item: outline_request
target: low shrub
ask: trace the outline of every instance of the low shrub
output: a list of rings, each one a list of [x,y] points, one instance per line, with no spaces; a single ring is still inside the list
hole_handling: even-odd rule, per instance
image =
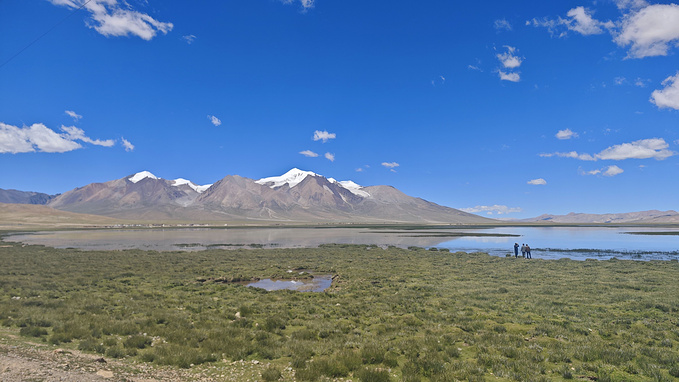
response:
[[[269,382],[277,381],[282,378],[282,374],[280,370],[274,366],[270,366],[261,372],[262,381]]]
[[[46,329],[40,327],[30,326],[25,326],[27,327],[22,327],[19,332],[21,336],[34,337],[39,337],[46,336],[48,333]]]
[[[390,380],[389,372],[387,370],[374,368],[365,368],[358,371],[356,375],[361,382],[389,382]]]

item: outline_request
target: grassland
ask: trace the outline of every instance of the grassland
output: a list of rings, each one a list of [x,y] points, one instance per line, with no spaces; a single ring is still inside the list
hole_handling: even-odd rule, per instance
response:
[[[210,249],[198,252],[112,251],[80,251],[0,242],[0,324],[26,341],[87,352],[134,365],[196,369],[208,374],[215,366],[223,368],[241,360],[260,366],[254,373],[262,380],[436,381],[549,381],[572,380],[622,381],[671,381],[679,379],[679,262],[532,260],[418,249],[380,248],[373,246],[330,245],[306,249]],[[282,277],[291,269],[306,269],[336,275],[332,287],[323,293],[272,292],[209,280],[271,278]]]

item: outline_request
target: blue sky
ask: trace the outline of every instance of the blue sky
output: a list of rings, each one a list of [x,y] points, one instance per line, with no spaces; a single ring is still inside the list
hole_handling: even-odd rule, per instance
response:
[[[367,186],[385,184],[430,201],[492,217],[522,217],[573,212],[601,213],[678,208],[676,193],[679,184],[679,5],[639,0],[570,1],[488,1],[464,3],[449,1],[264,0],[228,1],[7,0],[0,3],[0,188],[59,193],[93,182],[103,182],[145,170],[165,179],[186,178],[198,184],[212,183],[231,173],[255,179],[281,174],[294,167]]]

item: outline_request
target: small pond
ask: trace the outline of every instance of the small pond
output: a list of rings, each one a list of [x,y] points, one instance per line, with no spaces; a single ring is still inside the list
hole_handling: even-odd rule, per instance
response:
[[[332,282],[332,275],[317,275],[310,279],[292,280],[280,280],[264,279],[246,284],[246,286],[251,287],[264,289],[268,291],[285,290],[292,290],[302,292],[322,292],[331,286]]]

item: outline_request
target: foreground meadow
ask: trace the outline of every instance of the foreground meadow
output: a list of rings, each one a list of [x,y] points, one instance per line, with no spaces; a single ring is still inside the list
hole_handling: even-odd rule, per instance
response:
[[[306,249],[205,250],[200,252],[110,251],[84,251],[5,243],[0,248],[0,320],[3,336],[13,332],[18,342],[81,352],[129,365],[128,372],[148,368],[196,371],[209,380],[243,380],[243,375],[231,378],[223,371],[248,365],[250,380],[455,381],[537,381],[582,380],[613,381],[671,381],[679,378],[679,262],[530,260],[428,250],[335,245]],[[335,275],[333,285],[324,292],[267,291],[246,287],[239,280],[286,277],[292,269]]]

